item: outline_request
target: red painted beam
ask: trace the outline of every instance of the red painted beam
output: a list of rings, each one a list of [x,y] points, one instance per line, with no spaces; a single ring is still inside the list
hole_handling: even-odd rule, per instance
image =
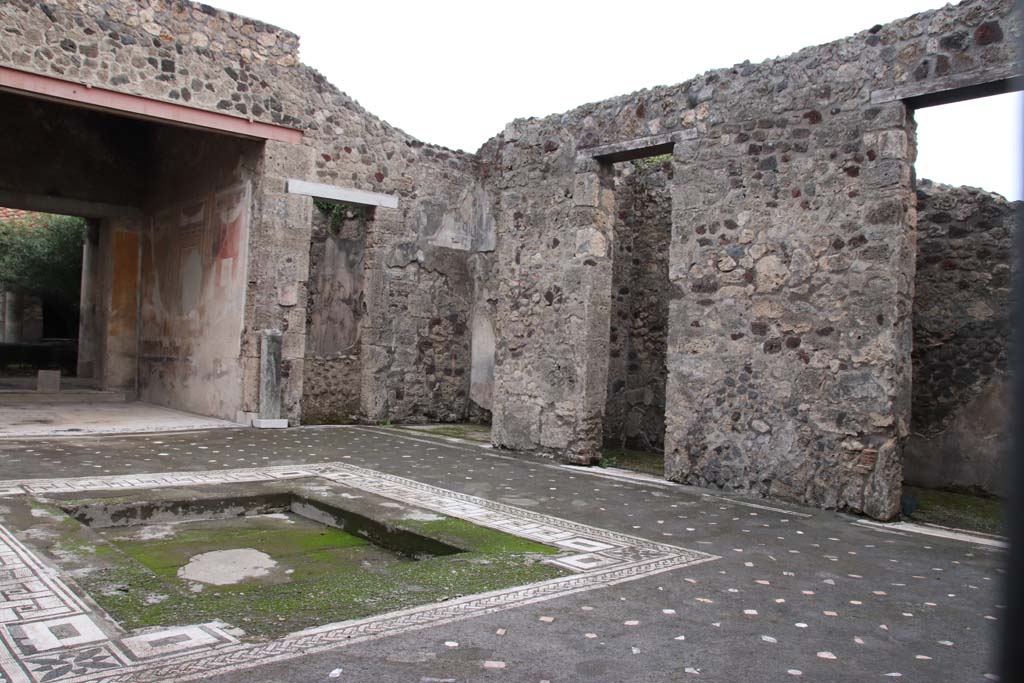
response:
[[[272,140],[290,143],[300,143],[304,134],[299,130],[245,119],[230,115],[72,82],[0,66],[0,90],[74,105],[131,117],[254,139]]]

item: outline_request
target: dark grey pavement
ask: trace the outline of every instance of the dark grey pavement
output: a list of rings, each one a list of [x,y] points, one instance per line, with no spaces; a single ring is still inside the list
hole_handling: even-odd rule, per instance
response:
[[[968,543],[863,527],[851,516],[729,496],[715,491],[621,478],[604,470],[582,470],[385,428],[295,428],[282,431],[222,430],[184,434],[75,438],[0,443],[0,480],[172,471],[229,469],[340,461],[576,521],[721,556],[716,560],[585,592],[211,678],[216,682],[351,681],[739,681],[994,681],[993,649],[999,623],[1003,552]]]

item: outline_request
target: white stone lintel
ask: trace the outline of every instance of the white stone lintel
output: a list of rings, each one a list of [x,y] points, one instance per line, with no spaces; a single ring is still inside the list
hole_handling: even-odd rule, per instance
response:
[[[295,179],[287,179],[287,193],[305,195],[327,200],[392,208],[398,208],[398,200],[396,196],[349,188],[345,188],[322,183],[317,183]]]

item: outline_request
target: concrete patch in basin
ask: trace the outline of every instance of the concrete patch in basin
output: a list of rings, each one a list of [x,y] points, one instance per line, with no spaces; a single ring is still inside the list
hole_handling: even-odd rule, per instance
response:
[[[248,579],[266,576],[278,563],[265,553],[252,548],[242,548],[207,552],[192,557],[186,565],[178,569],[177,576],[183,579],[213,585],[230,585],[240,583]]]

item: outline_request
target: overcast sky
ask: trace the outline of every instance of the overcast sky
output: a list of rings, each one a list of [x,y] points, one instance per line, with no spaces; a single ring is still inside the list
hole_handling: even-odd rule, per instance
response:
[[[427,142],[473,152],[515,118],[546,115],[647,87],[679,83],[710,69],[786,55],[801,48],[834,40],[871,26],[939,6],[939,0],[865,0],[843,3],[820,0],[741,0],[701,2],[634,0],[521,0],[511,4],[474,0],[335,2],[327,0],[212,0],[213,5],[286,28],[301,36],[301,58],[377,116]],[[918,175],[947,183],[976,185],[1019,200],[1021,193],[1019,153],[1021,97],[1016,94],[920,110]]]

